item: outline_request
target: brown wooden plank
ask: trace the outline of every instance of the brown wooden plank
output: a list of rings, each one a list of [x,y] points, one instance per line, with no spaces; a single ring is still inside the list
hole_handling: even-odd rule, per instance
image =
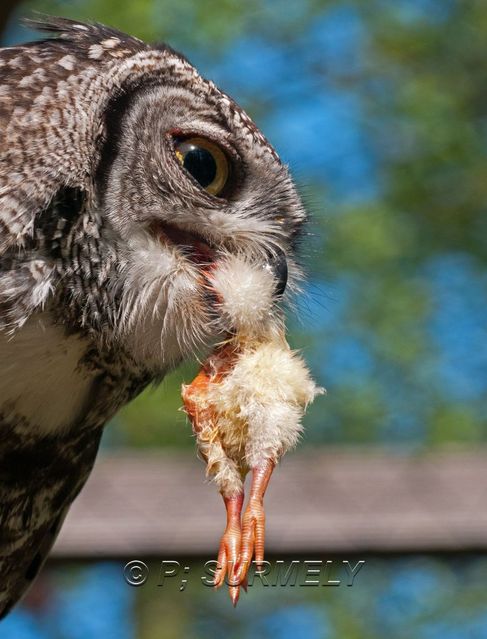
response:
[[[327,449],[323,452],[297,452],[287,456],[276,471],[266,497],[267,527],[267,552],[273,553],[314,552],[348,552],[461,551],[487,548],[487,510],[485,506],[487,479],[487,451],[439,453],[412,457],[372,450]],[[223,503],[214,486],[204,482],[204,465],[193,456],[171,453],[129,453],[99,458],[92,476],[68,516],[53,553],[57,558],[90,558],[100,556],[135,557],[139,556],[174,557],[183,554],[213,556],[225,523]]]

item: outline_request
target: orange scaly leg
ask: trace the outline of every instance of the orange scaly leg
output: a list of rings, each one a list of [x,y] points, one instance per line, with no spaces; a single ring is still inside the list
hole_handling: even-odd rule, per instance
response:
[[[255,560],[258,567],[262,566],[264,559],[265,531],[265,515],[263,501],[264,495],[275,465],[271,460],[266,460],[252,469],[252,480],[249,501],[243,517],[242,530],[241,536],[242,540],[239,561],[236,573],[236,579],[237,583],[243,583],[246,578],[249,567],[255,551]]]
[[[239,588],[240,584],[236,581],[235,577],[241,544],[241,512],[245,493],[241,492],[231,497],[223,497],[227,514],[227,522],[225,531],[221,539],[217,561],[218,565],[214,580],[215,588],[219,588],[224,583],[227,572],[229,577],[229,593],[234,607],[239,599]]]

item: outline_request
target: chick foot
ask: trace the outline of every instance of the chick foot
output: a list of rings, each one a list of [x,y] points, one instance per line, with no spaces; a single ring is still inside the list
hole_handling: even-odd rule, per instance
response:
[[[236,582],[239,583],[246,581],[249,567],[255,553],[255,562],[258,568],[261,569],[264,559],[265,533],[265,514],[263,502],[264,495],[275,465],[271,460],[266,460],[253,469],[252,481],[249,502],[246,508],[243,518],[241,537],[241,545],[238,563],[235,574]]]
[[[219,550],[217,562],[217,568],[214,579],[214,587],[218,588],[225,582],[225,578],[228,574],[229,593],[234,607],[237,604],[240,592],[240,584],[246,588],[246,584],[242,583],[237,580],[236,575],[241,545],[242,536],[241,521],[241,512],[245,493],[241,492],[231,497],[223,497],[227,514],[227,523],[226,528],[221,540]]]

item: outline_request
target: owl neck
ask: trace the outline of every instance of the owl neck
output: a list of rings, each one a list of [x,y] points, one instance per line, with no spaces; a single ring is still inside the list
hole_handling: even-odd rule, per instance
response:
[[[13,428],[26,432],[35,437],[54,436],[72,429],[101,427],[120,407],[135,396],[152,381],[152,376],[133,366],[129,360],[111,351],[101,351],[85,336],[78,332],[69,334],[65,327],[56,322],[54,315],[49,310],[32,315],[26,323],[11,336],[0,330],[0,360],[2,364],[0,375],[0,431]]]

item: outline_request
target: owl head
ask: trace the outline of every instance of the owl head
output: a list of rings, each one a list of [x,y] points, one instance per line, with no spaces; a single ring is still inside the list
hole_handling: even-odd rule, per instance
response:
[[[64,318],[96,338],[125,349],[135,361],[151,369],[165,369],[189,354],[235,331],[262,331],[279,321],[282,300],[300,277],[295,254],[298,237],[306,216],[287,169],[248,115],[232,99],[199,74],[183,56],[166,46],[152,46],[106,27],[56,20],[40,26],[56,34],[51,38],[18,49],[12,69],[18,90],[28,96],[28,109],[11,120],[17,145],[30,132],[29,162],[36,165],[24,189],[30,196],[19,204],[24,223],[15,241],[24,241],[25,236],[42,237],[47,260],[55,237],[58,252],[51,275]],[[55,207],[57,194],[68,187],[77,191],[76,215],[66,205]],[[32,208],[48,211],[40,216],[32,213]]]

